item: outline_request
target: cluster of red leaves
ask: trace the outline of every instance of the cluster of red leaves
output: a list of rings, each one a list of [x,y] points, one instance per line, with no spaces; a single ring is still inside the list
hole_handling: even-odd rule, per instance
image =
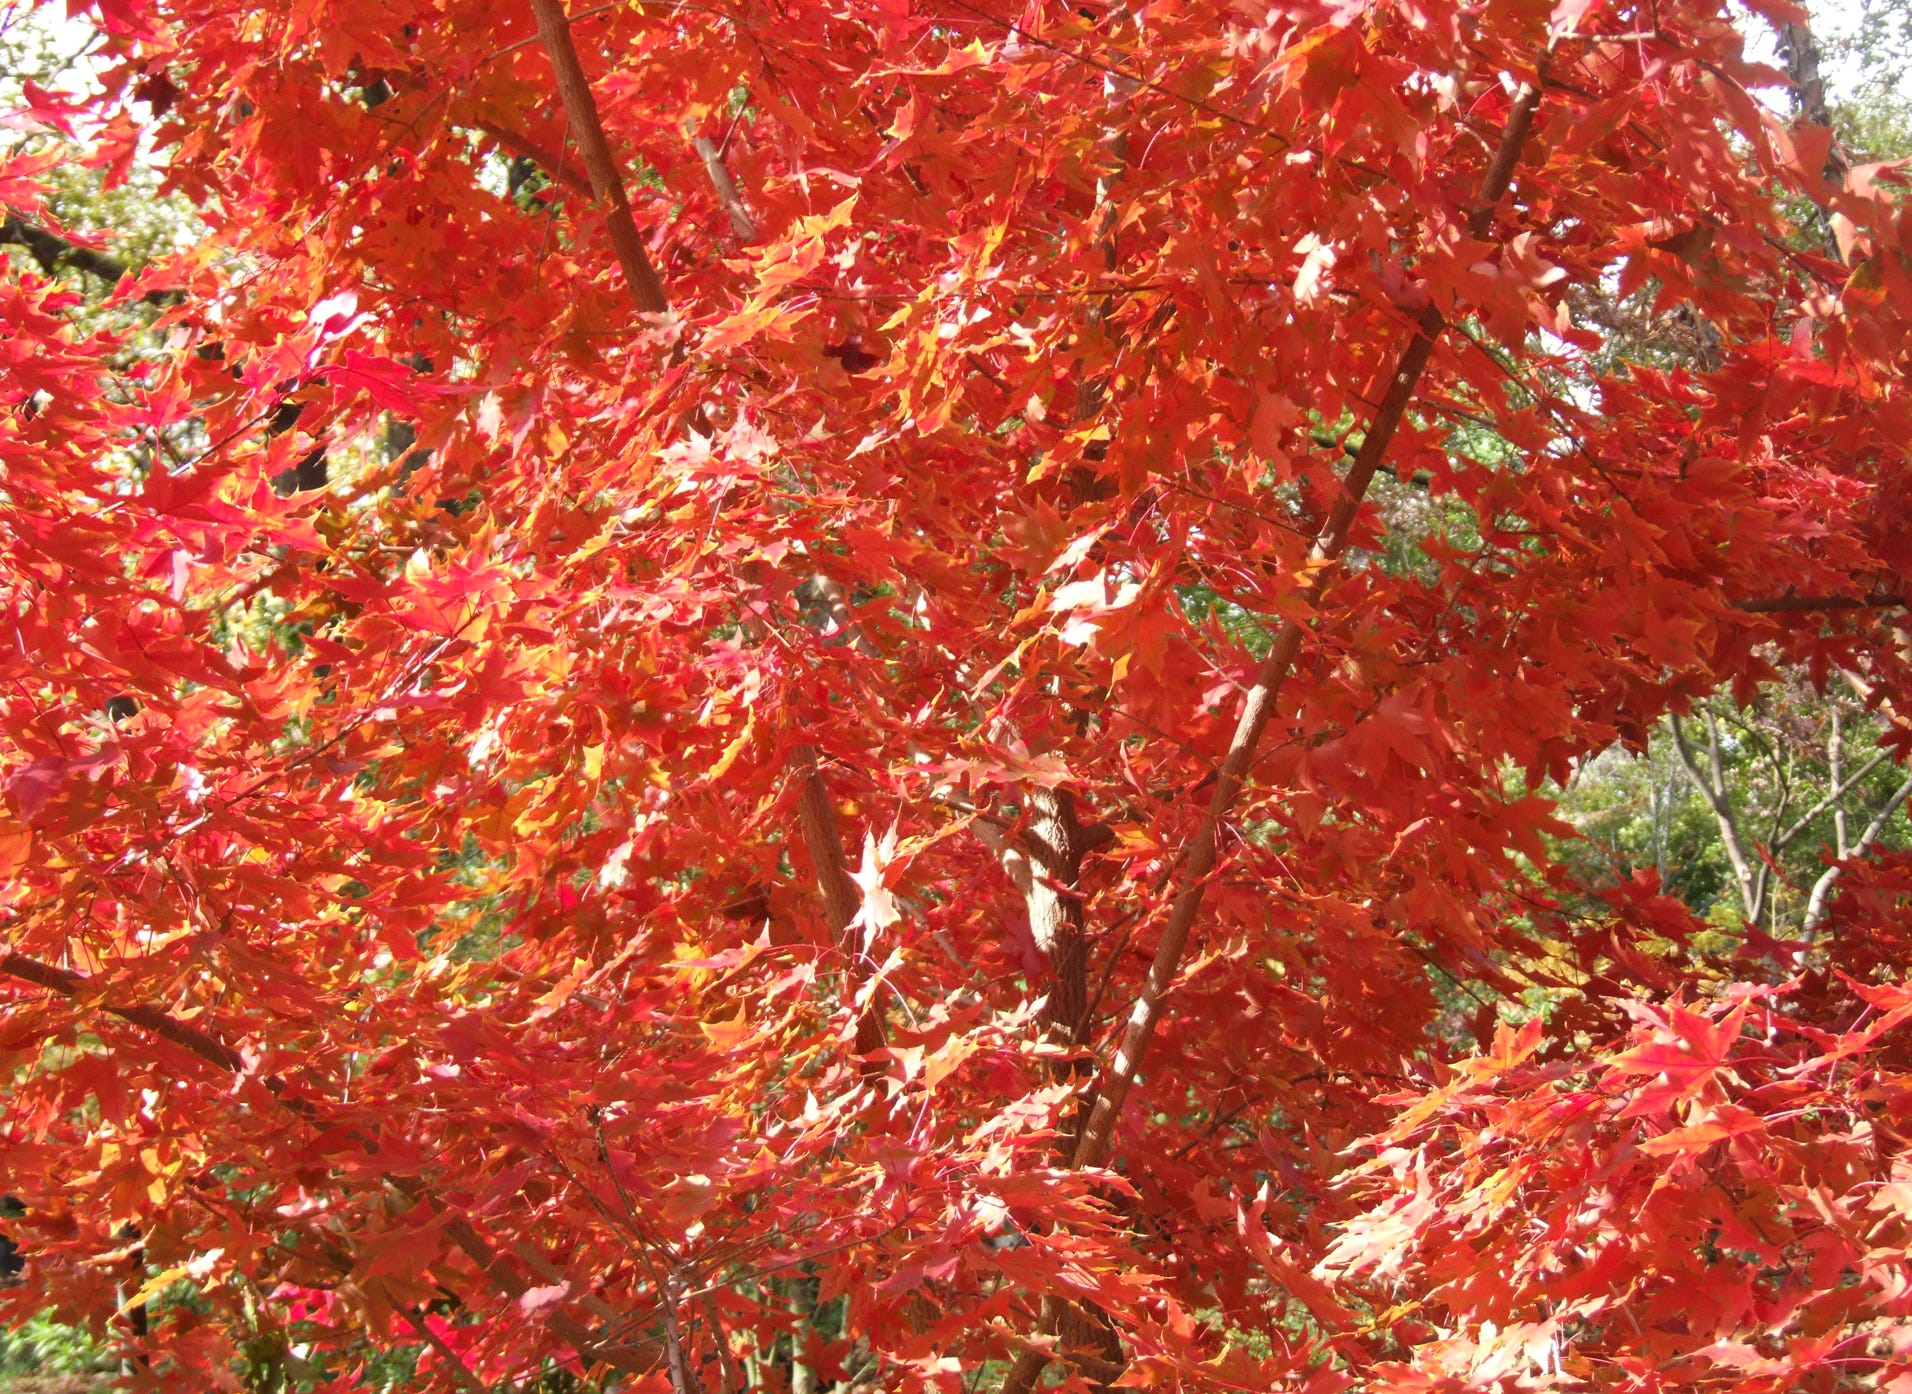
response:
[[[1458,1063],[1445,1083],[1409,1104],[1356,1175],[1373,1208],[1347,1225],[1322,1266],[1333,1274],[1361,1274],[1407,1298],[1393,1332],[1414,1358],[1371,1368],[1370,1387],[1407,1390],[1478,1387],[1723,1389],[1902,1388],[1912,1383],[1912,1293],[1906,1269],[1912,1230],[1912,1158],[1905,1147],[1912,1092],[1903,1026],[1912,1016],[1912,992],[1854,984],[1839,995],[1842,1031],[1812,1024],[1829,1015],[1798,991],[1736,990],[1711,1009],[1632,1007],[1637,1024],[1627,1046],[1544,1059],[1541,1023],[1500,1032],[1491,1054]]]
[[[1708,2],[994,5],[935,0],[596,7],[573,18],[596,110],[671,313],[633,314],[614,201],[595,200],[531,10],[448,0],[96,0],[105,63],[90,159],[119,170],[147,140],[209,223],[205,243],[116,291],[169,293],[153,332],[121,343],[72,331],[73,297],[15,258],[1,282],[0,598],[3,1185],[25,1200],[31,1284],[5,1300],[98,1320],[186,1280],[195,1303],[153,1306],[139,1378],[231,1384],[236,1350],[282,1335],[341,1381],[372,1343],[429,1346],[431,1379],[522,1378],[549,1358],[683,1394],[815,1371],[950,1388],[1061,1340],[1050,1297],[1099,1313],[1128,1383],[1251,1389],[1381,1378],[1469,1384],[1703,1368],[1748,1391],[1838,1375],[1885,1298],[1794,1299],[1825,1263],[1774,1226],[1823,1189],[1830,1235],[1864,1204],[1857,1170],[1826,1181],[1834,1123],[1777,1122],[1807,1090],[1855,1108],[1851,1072],[1740,1062],[1745,1016],[1669,1015],[1731,1056],[1684,1100],[1635,1090],[1633,1055],[1597,1064],[1637,1001],[1678,992],[1684,963],[1645,950],[1688,926],[1644,894],[1589,923],[1560,916],[1549,804],[1521,790],[1723,685],[1748,691],[1782,661],[1855,668],[1888,705],[1909,689],[1879,596],[1905,568],[1912,232],[1889,170],[1823,179],[1824,134],[1786,128],[1725,14]],[[1567,1094],[1525,1053],[1413,1104],[1388,1145],[1421,1148],[1407,1201],[1373,1212],[1336,1177],[1452,1047],[1455,982],[1481,1002],[1551,992]],[[1707,364],[1619,365],[1567,303],[1651,283],[1713,336]],[[1183,869],[1262,649],[1286,622],[1296,639],[1269,725],[1213,827],[1220,862],[1194,886]],[[1066,1165],[1082,1087],[1136,1067],[1113,1035],[1174,982],[1104,1168]],[[1711,1172],[1636,1097],[1692,1128],[1760,1119],[1723,1146],[1762,1216],[1708,1241],[1689,1198]],[[1399,488],[1355,516],[1345,565],[1318,543],[1371,428]],[[1847,946],[1902,937],[1889,869],[1849,893]],[[1204,895],[1191,952],[1148,979],[1167,901]],[[1063,796],[1084,835],[1063,876],[1030,834]],[[1627,1324],[1627,1292],[1673,1304],[1718,1278],[1703,1313]],[[1832,993],[1776,1030],[1835,1034],[1852,1001]],[[861,856],[848,915],[815,835]],[[31,160],[0,167],[0,199],[36,217]],[[1067,903],[1082,954],[1059,958],[1041,917]],[[330,487],[274,491],[323,448]],[[1059,1033],[1049,1002],[1072,977],[1086,1005]],[[800,1274],[832,1316],[792,1315]],[[1670,1211],[1636,1232],[1632,1196]]]

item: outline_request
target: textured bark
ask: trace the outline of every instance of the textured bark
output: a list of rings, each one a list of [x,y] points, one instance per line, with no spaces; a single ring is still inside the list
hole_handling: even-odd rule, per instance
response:
[[[805,1332],[812,1329],[815,1315],[817,1282],[809,1276],[794,1276],[787,1280],[786,1302],[788,1310],[798,1321],[791,1334],[790,1394],[820,1394],[820,1381],[817,1370],[803,1359],[802,1343]]]
[[[1793,83],[1795,105],[1800,115],[1811,124],[1831,129],[1834,125],[1827,100],[1825,85],[1821,70],[1821,56],[1816,37],[1808,23],[1787,23],[1780,26],[1780,45],[1787,72]],[[1845,172],[1844,157],[1836,141],[1827,159],[1826,174],[1829,180]]]
[[[1010,880],[1023,899],[1032,938],[1043,955],[1049,974],[1041,1017],[1046,1031],[1059,1045],[1073,1042],[1087,1007],[1083,905],[1076,891],[1087,841],[1076,814],[1073,796],[1065,789],[1036,788],[1028,791],[1026,814],[1021,833],[1013,838],[996,828],[979,823],[978,834],[996,854]]]
[[[1074,797],[1065,789],[1034,788],[1028,792],[1022,832],[1015,839],[979,823],[979,834],[995,851],[1009,879],[1023,897],[1032,938],[1049,968],[1040,1020],[1049,1041],[1065,1049],[1077,1045],[1089,1010],[1084,905],[1078,890],[1083,858],[1091,842],[1076,813]],[[1052,1326],[1070,1365],[1097,1389],[1107,1389],[1124,1367],[1125,1357],[1118,1332],[1107,1314],[1093,1305],[1046,1298],[1043,1321]],[[1056,1158],[1066,1166],[1072,1158],[1089,1101],[1080,1098],[1061,1121],[1056,1140]],[[1087,1062],[1073,1058],[1057,1066],[1057,1078],[1072,1079],[1088,1074]]]

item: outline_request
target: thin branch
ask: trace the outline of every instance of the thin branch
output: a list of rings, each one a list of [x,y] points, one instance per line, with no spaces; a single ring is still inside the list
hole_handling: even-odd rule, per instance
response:
[[[1756,870],[1754,901],[1769,919],[1777,915],[1776,905],[1768,899],[1775,866],[1774,860],[1784,845],[1779,840],[1781,828],[1790,805],[1793,793],[1793,773],[1796,767],[1796,757],[1789,749],[1781,761],[1776,751],[1768,750],[1767,755],[1776,767],[1778,791],[1768,826],[1765,848]]]
[[[690,1368],[677,1312],[679,1292],[675,1254],[665,1250],[665,1257],[673,1262],[670,1279],[665,1277],[651,1257],[650,1244],[636,1210],[611,1160],[600,1120],[594,1123],[599,1155],[625,1213],[625,1218],[639,1241],[634,1244],[619,1231],[619,1235],[646,1270],[658,1294],[660,1316],[664,1331],[669,1374],[674,1394],[704,1394],[701,1382]],[[601,1211],[605,1208],[592,1190],[586,1186],[586,1192]]]
[[[401,1309],[399,1314],[432,1348],[451,1370],[457,1383],[472,1394],[488,1394],[488,1386],[478,1378],[459,1356],[428,1323],[426,1319],[413,1311]],[[508,1383],[504,1387],[509,1392],[513,1387]]]
[[[32,256],[46,275],[54,276],[63,265],[93,275],[114,286],[133,272],[125,261],[86,247],[9,214],[0,223],[0,244],[20,245]],[[156,305],[178,304],[185,299],[184,293],[176,290],[153,290],[141,297],[145,303]]]
[[[748,242],[756,238],[758,230],[716,142],[696,131],[693,123],[687,122],[686,128],[696,152],[703,162],[714,189],[730,220],[733,230],[741,241]]]
[[[99,1009],[147,1030],[234,1074],[245,1070],[244,1055],[208,1033],[181,1021],[150,1005],[122,1005],[100,1001]],[[16,952],[9,952],[0,957],[0,973],[56,992],[63,996],[84,1001],[97,986],[92,979],[77,973],[45,964]]]
[[[647,9],[668,13],[684,12],[705,14],[739,25],[743,23],[738,16],[724,9],[690,3],[686,0],[672,0],[668,3],[659,3],[655,0],[616,0],[616,3],[600,4],[568,16],[569,22],[575,24],[598,17],[618,9],[629,9],[643,18]],[[478,62],[476,70],[481,70],[500,59],[540,41],[540,36],[533,36],[513,42],[493,51]]]
[[[1815,820],[1829,809],[1834,810],[1836,826],[1835,850],[1841,858],[1848,854],[1844,824],[1846,816],[1843,808],[1838,806],[1840,800],[1890,757],[1890,751],[1882,750],[1857,771],[1842,779],[1838,779],[1839,757],[1835,755],[1833,763],[1835,782],[1833,790],[1790,825],[1774,842],[1774,851],[1781,850],[1800,834]]]
[[[711,1328],[712,1339],[718,1355],[720,1386],[719,1394],[740,1394],[750,1386],[745,1372],[737,1362],[713,1294],[706,1292],[700,1297],[700,1305]]]
[[[200,1028],[181,1022],[153,1006],[101,1004],[105,1011],[171,1041],[232,1074],[243,1074],[247,1064],[242,1054]],[[444,1222],[445,1233],[474,1263],[494,1288],[515,1301],[532,1286],[514,1267],[504,1261],[464,1216],[449,1213]],[[645,1375],[655,1363],[645,1364],[641,1349],[635,1353],[603,1342],[579,1321],[555,1310],[545,1318],[550,1330],[587,1361],[597,1361],[630,1374]],[[13,951],[0,957],[0,973],[81,1000],[87,1000],[98,987],[94,981],[82,975],[48,965]],[[390,1177],[390,1183],[415,1200],[426,1197],[418,1185]],[[301,1115],[307,1112],[298,1102],[280,1097],[281,1106]],[[268,1088],[280,1096],[276,1080],[267,1080]]]
[[[1843,792],[1842,768],[1844,752],[1843,728],[1839,702],[1835,699],[1830,702],[1829,736],[1828,741],[1829,768],[1835,792],[1830,797],[1834,804],[1835,854],[1842,859],[1847,855],[1848,843],[1847,815],[1840,797]],[[1872,763],[1876,764],[1887,752],[1881,751]]]
[[[532,160],[550,177],[587,197],[595,196],[590,180],[577,170],[568,166],[561,154],[553,154],[517,132],[485,118],[478,118],[473,124],[513,154]]]
[[[534,1286],[490,1244],[464,1216],[449,1211],[435,1197],[423,1196],[419,1188],[393,1179],[393,1184],[410,1197],[427,1199],[444,1218],[444,1232],[475,1265],[491,1286],[515,1302]],[[543,1317],[549,1329],[588,1362],[597,1361],[629,1374],[646,1375],[657,1364],[655,1349],[611,1345],[574,1318],[555,1308]]]
[[[520,1240],[512,1244],[511,1252],[535,1274],[543,1278],[547,1285],[569,1284],[569,1280],[564,1273],[551,1263],[527,1241]],[[607,1323],[621,1320],[620,1314],[590,1291],[572,1294],[572,1299]]]
[[[1847,611],[1851,610],[1900,608],[1908,605],[1906,596],[1877,592],[1862,597],[1814,596],[1787,596],[1731,601],[1731,607],[1747,613],[1768,614]]]
[[[540,36],[534,36],[516,41],[492,52],[477,65],[479,70],[500,59],[540,41]],[[621,3],[609,3],[599,5],[570,16],[570,23],[576,23],[597,17],[621,7]]]
[[[1271,140],[1281,149],[1289,149],[1293,143],[1288,136],[1272,128],[1245,119],[1236,113],[1217,106],[1201,98],[1193,97],[1115,65],[1106,63],[1032,32],[1012,20],[1006,19],[960,0],[949,0],[955,7],[977,18],[1000,27],[1018,40],[1053,52],[1120,82],[1128,82],[1166,97],[1212,117]]]
[[[1144,987],[1131,1014],[1130,1027],[1099,1088],[1096,1109],[1072,1160],[1076,1168],[1099,1166],[1106,1160],[1114,1127],[1160,1013],[1200,907],[1206,881],[1215,864],[1218,830],[1243,782],[1281,688],[1299,654],[1304,635],[1304,624],[1292,618],[1285,621],[1247,697],[1209,806],[1185,856],[1182,883]],[[1364,495],[1409,407],[1445,322],[1437,308],[1424,309],[1326,523],[1312,551],[1307,599],[1317,600],[1345,546]],[[1501,146],[1484,178],[1479,202],[1468,220],[1469,236],[1483,240],[1508,184],[1542,96],[1537,81],[1524,84],[1515,102]]]

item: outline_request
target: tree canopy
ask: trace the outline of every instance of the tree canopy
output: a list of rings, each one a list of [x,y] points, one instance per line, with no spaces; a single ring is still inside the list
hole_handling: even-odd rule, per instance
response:
[[[1898,166],[1859,161],[1715,0],[639,2],[91,0],[85,77],[25,85],[0,177],[7,217],[0,380],[0,1175],[27,1268],[0,1311],[91,1322],[137,1387],[639,1389],[991,1389],[1788,1391],[1912,1387],[1911,858],[1864,824],[1894,797],[1912,742],[1905,575],[1912,566],[1912,223]],[[1602,752],[1649,750],[1663,731],[1738,842],[1734,917],[1701,919],[1641,857],[1611,876],[1559,802]],[[1840,722],[1827,779],[1858,806],[1812,806],[1728,791],[1729,768],[1813,702]],[[48,184],[72,160],[192,209],[190,244],[127,246],[63,218]],[[1803,90],[1801,13],[1763,0]]]

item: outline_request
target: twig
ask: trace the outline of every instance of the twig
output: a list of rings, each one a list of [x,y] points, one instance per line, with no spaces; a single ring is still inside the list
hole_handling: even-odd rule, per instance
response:
[[[410,1310],[400,1309],[399,1314],[432,1348],[449,1367],[459,1385],[474,1394],[489,1394],[488,1386],[480,1380],[424,1318]],[[514,1387],[507,1381],[503,1387],[510,1394]]]

